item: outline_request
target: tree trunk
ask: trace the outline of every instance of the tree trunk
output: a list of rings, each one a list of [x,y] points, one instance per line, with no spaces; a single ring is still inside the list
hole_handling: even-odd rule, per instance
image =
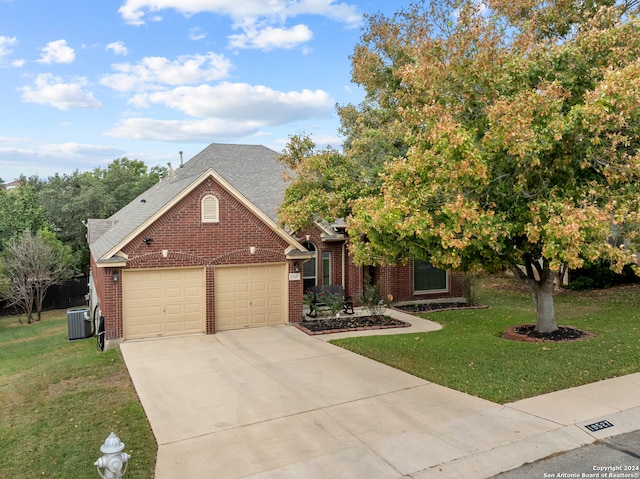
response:
[[[556,322],[555,315],[553,292],[554,283],[553,279],[544,282],[534,281],[531,286],[534,301],[536,308],[536,324],[535,331],[542,333],[550,333],[558,329]]]
[[[525,258],[525,272],[516,265],[512,265],[512,269],[514,273],[519,279],[530,287],[536,309],[536,324],[535,331],[542,333],[550,333],[556,331],[558,328],[555,317],[555,313],[553,293],[556,274],[550,268],[548,260],[545,257],[538,260],[534,260],[530,258]]]

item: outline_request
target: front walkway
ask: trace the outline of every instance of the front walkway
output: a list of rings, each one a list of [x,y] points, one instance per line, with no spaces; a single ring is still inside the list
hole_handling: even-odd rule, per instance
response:
[[[487,477],[558,452],[572,449],[609,435],[640,429],[640,374],[624,377],[512,403],[504,406],[436,385],[321,341],[329,336],[309,336],[290,326],[229,331],[209,336],[201,335],[123,343],[120,348],[159,445],[156,479],[217,477],[226,478],[373,478],[377,479]],[[605,419],[616,426],[591,434],[583,425]],[[415,328],[434,328],[434,323],[418,319]]]
[[[318,339],[328,341],[350,337],[356,337],[380,335],[403,334],[429,332],[436,331],[442,329],[441,325],[435,322],[423,319],[413,315],[404,312],[398,309],[389,308],[385,308],[383,314],[405,322],[412,325],[408,327],[379,329],[375,329],[360,331],[345,332],[322,334],[313,335]],[[346,317],[368,316],[368,314],[361,306],[354,308],[354,315],[350,315]],[[306,319],[313,320],[311,317]]]

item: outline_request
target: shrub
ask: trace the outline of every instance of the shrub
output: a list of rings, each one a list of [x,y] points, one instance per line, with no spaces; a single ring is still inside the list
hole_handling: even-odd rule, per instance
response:
[[[326,304],[334,317],[338,311],[344,307],[344,298],[342,294],[337,293],[333,293],[323,288],[316,296],[317,301],[320,303]]]
[[[640,280],[629,264],[625,266],[621,274],[616,273],[610,269],[608,262],[602,261],[569,271],[569,280],[568,289],[577,290],[596,289],[607,288],[618,285],[636,283],[640,282]]]
[[[361,302],[364,308],[368,313],[371,316],[378,318],[382,316],[384,312],[386,305],[382,299],[377,287],[369,284],[365,284],[362,299],[361,297]]]

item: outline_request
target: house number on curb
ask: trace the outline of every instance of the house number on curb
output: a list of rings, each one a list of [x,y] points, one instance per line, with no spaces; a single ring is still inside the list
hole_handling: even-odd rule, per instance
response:
[[[613,424],[611,423],[607,420],[604,420],[599,422],[588,425],[584,427],[593,432],[601,430],[606,428],[613,427]]]

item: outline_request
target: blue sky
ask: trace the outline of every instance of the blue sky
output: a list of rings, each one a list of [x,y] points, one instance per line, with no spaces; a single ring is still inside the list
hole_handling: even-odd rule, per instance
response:
[[[361,35],[362,15],[380,12],[391,14],[405,2],[358,0],[76,0],[0,0],[0,177],[7,183],[22,174],[42,177],[103,167],[117,157],[143,160],[148,166],[179,163],[179,150],[187,160],[212,142],[262,144],[280,152],[290,134],[311,133],[318,146],[340,146],[335,104],[359,103],[364,93],[351,83],[351,66],[348,58]]]

